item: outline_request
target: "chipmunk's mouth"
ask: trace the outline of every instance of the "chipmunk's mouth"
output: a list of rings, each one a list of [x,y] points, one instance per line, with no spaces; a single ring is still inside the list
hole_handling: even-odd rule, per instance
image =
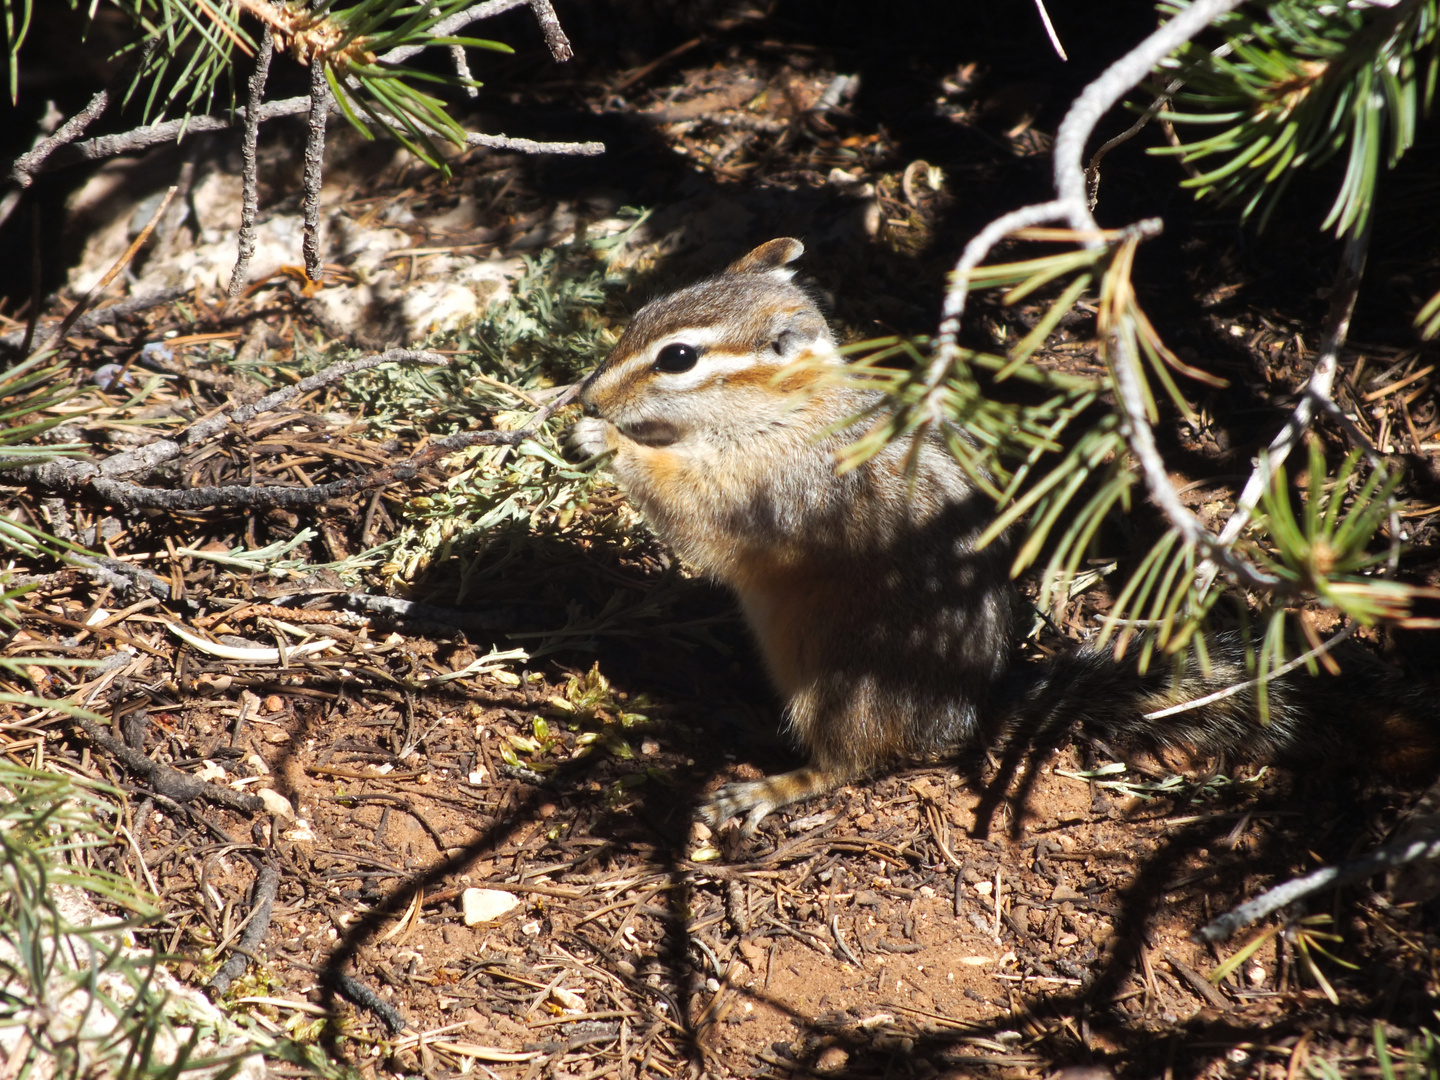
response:
[[[628,424],[617,425],[617,429],[625,436],[636,442],[653,447],[662,447],[670,445],[680,438],[680,431],[671,423],[659,420],[643,420]]]

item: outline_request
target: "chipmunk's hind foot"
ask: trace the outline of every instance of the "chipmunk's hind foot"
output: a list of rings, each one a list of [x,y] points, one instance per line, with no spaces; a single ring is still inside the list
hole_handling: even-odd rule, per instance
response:
[[[763,819],[773,811],[787,805],[832,791],[848,778],[843,774],[814,766],[807,767],[755,781],[730,783],[719,789],[699,810],[699,817],[717,831],[726,821],[736,818],[742,819],[739,831],[745,837],[752,836]]]

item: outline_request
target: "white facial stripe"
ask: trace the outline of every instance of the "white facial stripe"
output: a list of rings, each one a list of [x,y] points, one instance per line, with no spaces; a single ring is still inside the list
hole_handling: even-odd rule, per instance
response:
[[[648,361],[653,361],[660,351],[670,344],[681,343],[690,345],[702,351],[718,342],[722,339],[723,332],[719,327],[709,326],[689,328],[674,332],[654,342],[645,353]]]
[[[674,373],[655,372],[657,385],[667,390],[679,391],[693,388],[710,381],[716,377],[751,369],[757,366],[754,356],[749,354],[702,352],[695,367],[686,372]]]
[[[614,378],[628,377],[631,372],[652,369],[661,351],[672,344],[685,344],[694,347],[701,354],[695,367],[686,372],[672,373],[654,371],[658,386],[675,391],[690,389],[702,384],[715,376],[749,369],[755,366],[755,359],[752,354],[721,350],[714,348],[724,340],[724,331],[720,328],[711,326],[688,328],[673,332],[655,341],[643,352],[633,356],[614,372]]]

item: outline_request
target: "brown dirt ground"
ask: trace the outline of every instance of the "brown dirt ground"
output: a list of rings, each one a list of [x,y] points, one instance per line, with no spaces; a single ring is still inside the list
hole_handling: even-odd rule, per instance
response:
[[[242,668],[181,646],[162,624],[176,613],[157,599],[124,604],[80,575],[63,571],[27,601],[10,656],[59,647],[78,657],[134,656],[99,676],[35,673],[38,685],[113,707],[116,729],[173,767],[281,792],[299,821],[163,800],[61,720],[32,729],[16,714],[4,729],[12,759],[44,754],[122,785],[135,846],[109,857],[164,898],[166,918],[148,937],[201,982],[239,930],[260,860],[283,870],[270,931],[231,1000],[379,1076],[481,1074],[513,1080],[647,1076],[1039,1076],[1066,1065],[1101,1064],[1127,1076],[1298,1076],[1312,1055],[1360,1067],[1377,1021],[1401,1041],[1433,1015],[1440,944],[1432,906],[1393,906],[1381,879],[1316,901],[1334,1004],[1306,970],[1295,922],[1217,986],[1205,979],[1234,946],[1210,950],[1190,940],[1198,925],[1275,882],[1381,843],[1415,793],[1250,769],[1223,783],[1185,762],[1190,782],[1140,794],[1073,774],[1104,760],[1082,745],[1028,764],[1030,786],[1019,795],[999,748],[949,766],[910,769],[774,816],[753,843],[736,844],[691,826],[696,802],[719,782],[782,768],[789,759],[771,735],[777,714],[722,598],[682,581],[686,605],[716,623],[731,652],[682,648],[639,630],[598,654],[610,690],[586,683],[593,657],[563,653],[514,679],[454,675],[486,650],[477,636],[395,632],[387,625],[298,624],[339,641],[324,657]],[[842,69],[826,49],[755,34],[727,53],[716,24],[668,61],[588,73],[596,113],[661,110],[629,146],[637,200],[676,216],[734,206],[745,233],[763,240],[802,209],[823,234],[816,273],[854,332],[924,321],[959,237],[1045,170],[1044,102],[1066,88],[960,63],[939,92],[940,117],[966,138],[944,163],[957,188],[991,192],[974,207],[902,182],[915,145],[867,111],[807,121],[809,105]],[[1224,243],[1187,233],[1165,281],[1184,280],[1195,307],[1179,303],[1166,328],[1185,354],[1212,356],[1240,387],[1194,427],[1173,430],[1198,512],[1223,520],[1250,452],[1281,413],[1260,394],[1301,380],[1314,315]],[[310,560],[338,559],[388,535],[407,498],[443,482],[435,469],[380,499],[356,498],[311,513],[136,515],[105,540],[110,552],[164,576],[201,610],[340,588],[321,576],[285,584],[221,570],[177,549],[266,543],[318,525]],[[313,484],[390,460],[396,450],[326,426],[324,394],[248,429],[182,474],[193,484],[293,475]],[[156,315],[123,338],[98,334],[71,342],[97,365],[164,331],[240,335],[242,324],[263,319],[284,350],[309,328],[297,291],[278,282],[238,312],[201,304]],[[459,173],[491,207],[476,240],[502,251],[554,211],[566,170],[482,154]],[[1384,340],[1354,349],[1370,367],[1340,392],[1370,434],[1435,432],[1434,395],[1361,402],[1378,374],[1397,381],[1434,356]],[[453,206],[457,189],[415,170],[354,181],[348,200],[409,199],[418,246],[437,242],[422,223]],[[844,198],[812,195],[836,166],[877,187],[883,219],[864,256],[832,255],[857,237]],[[1419,578],[1434,573],[1434,491],[1406,488]],[[674,585],[645,546],[598,560],[635,590]],[[519,905],[493,924],[465,926],[459,893],[475,885],[515,895]],[[335,990],[334,970],[352,977],[404,1017],[403,1033]],[[180,387],[192,412],[219,406],[227,387],[199,377]],[[1065,330],[1049,362],[1085,369],[1084,325]],[[1375,639],[1398,667],[1414,669],[1434,643]],[[211,629],[269,640],[240,604]],[[975,332],[999,335],[1027,314],[978,310]],[[1140,760],[1126,778],[1156,788],[1177,763]],[[76,532],[105,525],[100,506],[62,507]],[[46,521],[36,492],[9,489],[7,505]],[[710,238],[678,244],[672,266],[705,261]],[[1104,607],[1103,592],[1066,613],[1075,632]],[[1279,291],[1265,302],[1233,301],[1252,277]],[[584,80],[526,90],[528,101],[572,93]],[[505,763],[517,746],[546,772]],[[597,573],[580,550],[567,573]],[[1292,274],[1308,297],[1310,264]],[[676,158],[692,179],[681,200]],[[117,404],[109,431],[131,420]],[[317,1026],[317,1006],[341,1019]]]

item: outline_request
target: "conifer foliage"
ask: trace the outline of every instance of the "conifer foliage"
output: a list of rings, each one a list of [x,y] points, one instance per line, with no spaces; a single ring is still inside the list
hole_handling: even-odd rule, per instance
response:
[[[1362,625],[1384,620],[1415,626],[1435,625],[1416,608],[1436,590],[1394,580],[1403,532],[1392,498],[1400,479],[1395,459],[1371,444],[1332,400],[1336,374],[1360,288],[1382,176],[1412,148],[1432,113],[1440,62],[1437,0],[1356,2],[1198,0],[1160,5],[1160,29],[1098,77],[1074,102],[1056,137],[1055,199],[1002,215],[969,243],[952,277],[940,334],[929,352],[911,346],[913,365],[902,372],[862,363],[856,373],[888,388],[895,409],[877,419],[856,455],[932,424],[957,433],[949,443],[1002,506],[999,527],[1026,521],[1015,571],[1048,554],[1041,600],[1058,608],[1084,580],[1081,563],[1107,513],[1131,505],[1140,485],[1171,526],[1118,589],[1105,631],[1126,638],[1145,626],[1145,652],[1175,652],[1204,642],[1197,633],[1227,584],[1245,588],[1241,611],[1264,629],[1255,639],[1258,678],[1285,662],[1286,610],[1315,600]],[[1153,121],[1166,125],[1171,145],[1154,151],[1180,160],[1177,182],[1200,197],[1231,208],[1260,232],[1297,175],[1338,186],[1323,225],[1344,241],[1310,376],[1289,418],[1262,454],[1223,530],[1212,532],[1180,501],[1153,433],[1165,410],[1191,420],[1203,392],[1224,382],[1169,350],[1141,306],[1130,278],[1136,246],[1164,229],[1159,219],[1101,231],[1092,213],[1102,195],[1100,160],[1116,139],[1082,167],[1082,155],[1097,123],[1126,97],[1142,118],[1121,140]],[[1035,327],[1001,355],[961,348],[957,336],[970,292],[1000,288],[1003,304],[1049,298]],[[1088,300],[1107,373],[1087,380],[1060,376],[1035,361],[1063,317]],[[1042,403],[1003,411],[983,402],[976,374],[987,369],[995,379],[1022,379],[1049,391]],[[1440,333],[1440,295],[1414,314],[1422,337]],[[1311,459],[1295,484],[1288,481],[1283,462],[1294,447],[1309,444]],[[1096,399],[1114,404],[1078,432],[1073,426]],[[1324,425],[1330,451],[1323,454],[1315,426]],[[989,261],[1003,241],[1008,261]],[[1312,172],[1339,159],[1345,168]]]

